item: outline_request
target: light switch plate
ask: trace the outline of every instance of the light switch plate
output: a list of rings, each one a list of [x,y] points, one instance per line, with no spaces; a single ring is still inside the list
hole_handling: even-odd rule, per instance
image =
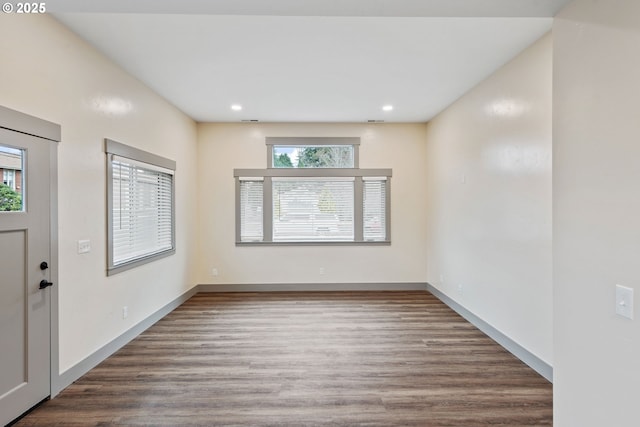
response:
[[[91,249],[91,245],[90,240],[78,240],[78,254],[90,253]]]
[[[635,289],[619,285],[616,285],[616,314],[633,320],[634,316],[634,290]]]

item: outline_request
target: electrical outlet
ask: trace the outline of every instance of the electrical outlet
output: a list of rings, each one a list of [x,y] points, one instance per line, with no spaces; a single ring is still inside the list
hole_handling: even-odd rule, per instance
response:
[[[213,268],[211,271],[211,275],[214,277],[217,277],[219,274],[219,272],[217,268]]]
[[[320,275],[324,275],[325,273],[325,269],[324,267],[320,267],[319,269],[319,273]]]
[[[444,280],[444,275],[442,274],[440,274],[440,283],[443,284],[444,284],[445,278]]]
[[[616,285],[616,306],[615,310],[618,315],[628,318],[632,320],[634,319],[634,290],[635,289],[619,285]]]
[[[122,318],[125,319],[128,317],[128,307],[126,306],[125,305],[122,309]]]
[[[463,294],[464,290],[463,284],[458,284],[457,289],[458,289],[458,293],[461,295]]]

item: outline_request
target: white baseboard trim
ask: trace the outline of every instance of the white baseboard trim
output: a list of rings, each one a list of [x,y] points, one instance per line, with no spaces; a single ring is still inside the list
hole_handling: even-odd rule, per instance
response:
[[[477,316],[443,293],[431,285],[427,283],[427,290],[460,315],[479,329],[523,362],[533,369],[550,382],[553,382],[553,367],[542,360]]]
[[[170,302],[99,349],[75,365],[59,375],[55,380],[51,388],[51,398],[52,398],[110,356],[179,306],[198,292],[198,285],[191,289]]]
[[[314,292],[323,291],[425,291],[427,288],[427,282],[401,282],[399,283],[327,283],[265,284],[201,284],[197,287],[199,292],[280,292],[291,291],[295,292],[306,291]]]

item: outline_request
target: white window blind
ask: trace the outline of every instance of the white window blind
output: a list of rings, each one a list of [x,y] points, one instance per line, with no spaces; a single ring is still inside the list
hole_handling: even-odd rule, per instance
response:
[[[173,171],[148,164],[113,155],[111,160],[112,174],[112,233],[113,267],[169,250],[173,250]]]
[[[350,177],[346,178],[273,178],[273,242],[285,242],[350,241],[354,240],[354,179]]]
[[[240,240],[243,242],[263,241],[263,180],[240,178]]]
[[[386,241],[386,183],[386,177],[379,178],[371,177],[365,177],[363,181],[363,239],[366,241]]]

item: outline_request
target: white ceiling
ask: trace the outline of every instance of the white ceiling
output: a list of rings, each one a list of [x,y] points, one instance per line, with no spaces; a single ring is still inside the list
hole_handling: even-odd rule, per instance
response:
[[[58,19],[125,69],[197,121],[206,122],[228,122],[253,119],[275,122],[361,122],[369,120],[383,120],[387,122],[423,122],[428,120],[548,31],[551,27],[552,17],[569,0],[306,0],[173,0],[48,0],[47,7]],[[236,103],[244,106],[241,112],[232,111],[229,106]],[[381,108],[388,103],[395,107],[392,112],[383,112]]]

